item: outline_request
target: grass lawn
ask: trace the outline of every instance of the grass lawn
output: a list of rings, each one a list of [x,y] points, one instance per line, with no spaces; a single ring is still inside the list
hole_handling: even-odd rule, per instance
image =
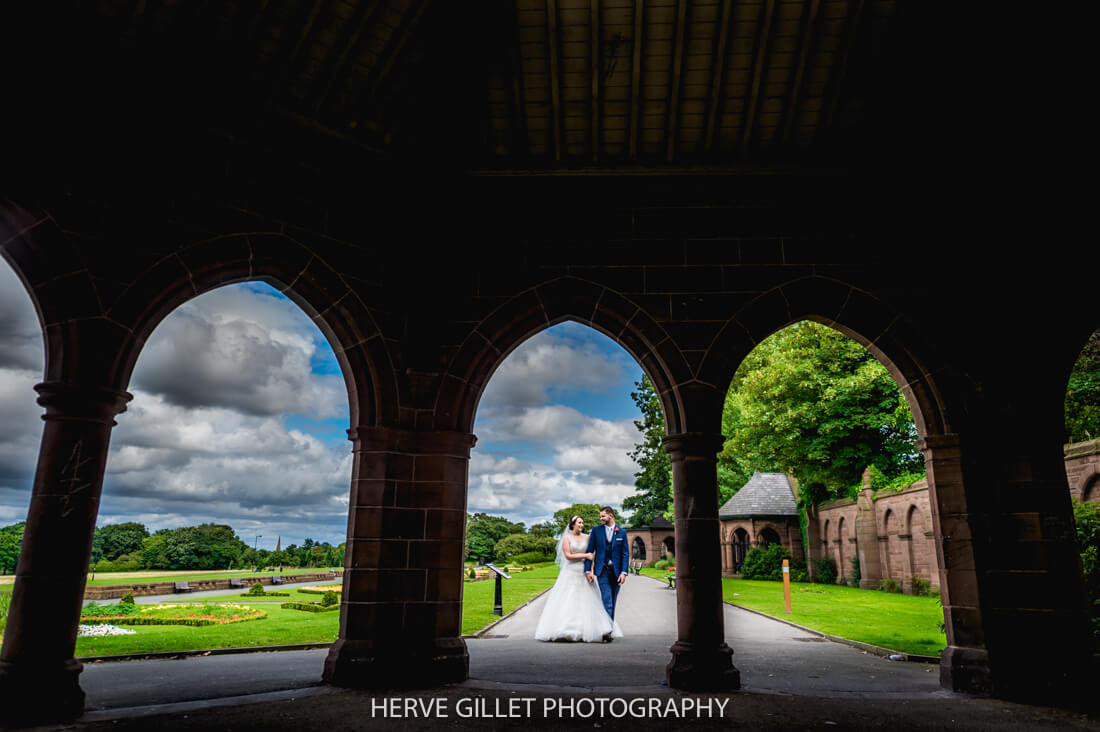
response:
[[[93,656],[235,647],[246,647],[335,641],[339,626],[339,611],[313,613],[281,608],[276,605],[256,604],[268,614],[266,618],[225,625],[195,627],[168,625],[133,626],[127,628],[137,631],[134,635],[77,638],[75,654],[77,658]]]
[[[943,620],[943,613],[937,597],[922,597],[835,585],[800,583],[791,583],[792,614],[785,614],[782,582],[727,579],[723,581],[723,599],[728,602],[796,623],[829,634],[903,652],[936,657],[946,645],[946,638],[937,625]],[[643,568],[644,575],[661,579],[667,572]]]
[[[535,569],[512,574],[512,579],[503,580],[502,589],[503,614],[507,614],[553,585],[560,569],[553,563]],[[468,581],[464,583],[463,596],[462,634],[470,634],[476,632],[498,618],[492,613],[495,597],[495,579]]]

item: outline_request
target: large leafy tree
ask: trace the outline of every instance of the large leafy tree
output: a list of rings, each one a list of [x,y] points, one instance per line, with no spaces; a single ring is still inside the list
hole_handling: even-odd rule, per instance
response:
[[[0,574],[8,574],[15,572],[26,522],[20,522],[0,529]]]
[[[555,512],[552,520],[553,526],[553,536],[559,536],[565,532],[572,517],[578,514],[583,519],[586,533],[598,524],[599,511],[602,505],[596,504],[574,504]]]
[[[466,553],[468,558],[480,562],[487,562],[495,560],[495,547],[499,541],[510,534],[525,532],[525,527],[522,522],[514,523],[503,517],[489,515],[485,513],[479,512],[467,516],[466,539]]]
[[[1068,384],[1065,405],[1065,417],[1067,437],[1067,442],[1076,442],[1100,438],[1100,330],[1096,330],[1090,337],[1074,365]]]
[[[142,541],[142,567],[156,569],[219,569],[228,567],[231,562],[237,563],[248,546],[237,537],[229,525],[203,524],[196,526],[160,530]]]
[[[665,422],[659,398],[648,376],[643,374],[641,380],[635,383],[636,390],[631,393],[631,398],[642,413],[642,419],[633,422],[642,435],[644,440],[629,454],[640,469],[635,474],[635,494],[625,498],[622,504],[624,510],[631,513],[631,525],[635,527],[647,526],[656,517],[664,514],[671,507],[671,464],[662,442],[666,432]]]
[[[97,528],[94,533],[93,546],[93,558],[100,559],[114,560],[121,556],[141,549],[143,540],[150,535],[147,529],[143,524],[134,522],[126,522],[118,524],[111,524]]]
[[[861,345],[830,328],[806,320],[779,331],[760,343],[738,367],[724,405],[722,429],[727,438],[717,466],[720,506],[757,471],[792,472],[801,483],[803,503],[814,503],[848,494],[859,484],[863,470],[872,465],[879,485],[918,479],[923,471],[923,462],[915,447],[916,432],[908,405],[888,371]],[[646,438],[631,455],[640,466],[635,495],[624,500],[623,506],[636,510],[634,525],[642,525],[670,508],[671,496],[668,462],[660,441],[664,434],[664,419],[652,387],[644,377],[632,395],[642,412],[644,421],[637,423]]]
[[[742,483],[756,470],[794,473],[810,502],[846,495],[860,483],[861,473],[871,465],[886,478],[918,478],[924,464],[915,444],[917,435],[908,404],[888,371],[863,346],[828,327],[804,320],[777,332],[757,345],[738,368],[728,393],[723,414],[723,431],[728,437],[718,462]]]

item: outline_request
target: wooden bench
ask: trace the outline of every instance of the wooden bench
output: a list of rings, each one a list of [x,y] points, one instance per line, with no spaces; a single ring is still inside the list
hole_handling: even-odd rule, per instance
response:
[[[670,574],[663,577],[668,583],[668,588],[675,588],[675,584],[676,576],[675,574]]]
[[[273,576],[271,583],[273,585],[283,584],[285,579],[281,576]]]
[[[632,563],[631,568],[631,572],[635,575],[640,575],[643,564],[643,561],[637,561]]]
[[[174,582],[175,587],[174,591],[177,593],[191,592],[194,591],[190,587],[188,581]]]
[[[244,582],[238,578],[230,578],[230,588],[244,588],[245,586]]]

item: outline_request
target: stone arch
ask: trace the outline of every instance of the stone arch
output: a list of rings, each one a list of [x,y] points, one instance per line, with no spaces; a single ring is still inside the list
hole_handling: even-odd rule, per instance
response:
[[[39,315],[46,342],[45,381],[69,384],[88,384],[121,392],[127,388],[135,363],[149,335],[169,313],[196,296],[222,286],[249,281],[263,281],[279,290],[297,305],[315,322],[335,352],[346,382],[352,427],[364,419],[373,424],[395,421],[399,404],[392,365],[371,311],[333,268],[303,243],[281,232],[225,235],[184,245],[153,260],[118,263],[135,270],[121,291],[102,291],[81,263],[83,257],[49,219],[25,229],[22,235],[6,242],[0,250],[25,283]],[[20,223],[20,210],[4,210],[5,226]],[[97,349],[81,348],[80,342],[95,342]],[[74,269],[59,276],[58,267]]]
[[[896,568],[896,562],[892,560],[892,550],[894,545],[897,541],[897,517],[893,510],[888,508],[884,514],[882,532],[884,540],[883,562],[884,572],[883,576],[886,578],[892,578],[894,569]]]
[[[863,345],[891,374],[909,403],[920,437],[955,433],[948,404],[957,405],[957,400],[944,397],[944,388],[954,395],[957,391],[949,372],[913,324],[888,303],[852,286],[830,278],[813,275],[788,282],[758,296],[745,305],[730,318],[709,345],[697,375],[700,381],[727,389],[739,364],[756,345],[773,333],[798,321],[811,320],[835,329]]]
[[[906,517],[906,532],[910,537],[908,541],[909,567],[912,576],[923,576],[919,569],[925,541],[925,530],[923,517],[919,509],[915,504],[911,504],[907,510]],[[906,577],[907,582],[910,577]]]
[[[748,532],[743,528],[739,527],[733,533],[732,538],[734,560],[733,567],[733,572],[739,572],[744,562],[745,557],[750,547],[750,541]]]
[[[774,544],[778,544],[782,545],[781,537],[774,527],[770,526],[766,526],[758,533],[758,543],[760,547],[765,547]]]
[[[1100,501],[1100,473],[1095,473],[1085,479],[1081,492],[1081,502]]]
[[[674,537],[670,536],[663,539],[662,546],[664,550],[665,556],[675,556],[675,544]]]
[[[685,396],[702,386],[695,384],[685,359],[663,328],[641,307],[602,285],[570,276],[547,281],[518,294],[499,306],[479,322],[464,340],[445,372],[435,411],[436,419],[459,431],[472,432],[477,406],[491,376],[510,353],[524,341],[551,326],[570,320],[588,326],[609,337],[631,355],[649,377],[661,400],[669,435],[687,431]]]
[[[836,540],[837,554],[837,569],[838,577],[847,578],[849,572],[845,562],[844,547],[847,531],[845,517],[841,516],[838,520],[837,525],[837,536]]]
[[[631,554],[633,560],[646,561],[646,553],[645,542],[639,537],[635,537],[632,543],[632,552]]]

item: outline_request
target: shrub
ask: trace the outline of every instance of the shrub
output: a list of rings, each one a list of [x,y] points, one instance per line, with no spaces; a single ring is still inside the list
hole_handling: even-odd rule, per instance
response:
[[[654,569],[663,571],[669,569],[671,565],[666,559],[661,559],[656,562],[652,565]]]
[[[791,559],[790,552],[780,544],[772,544],[762,548],[754,546],[747,554],[742,569],[742,578],[747,579],[770,580],[782,580],[782,561]]]
[[[1100,646],[1100,504],[1073,500],[1073,507],[1076,532],[1080,550],[1084,584],[1093,634],[1094,645]]]
[[[820,583],[828,584],[832,584],[836,582],[838,575],[836,564],[830,557],[823,557],[817,561],[817,578]]]
[[[323,606],[328,606],[340,603],[340,594],[330,590],[324,593],[321,602]]]
[[[511,562],[518,565],[527,565],[540,563],[554,561],[554,556],[540,552],[524,552],[511,558]]]
[[[136,605],[133,594],[130,592],[128,592],[122,596],[119,601],[119,604]]]
[[[790,570],[790,578],[791,582],[808,582],[809,578],[807,570],[803,565],[793,565]]]
[[[902,593],[903,589],[902,585],[892,578],[888,578],[880,581],[877,589],[882,591],[896,593]]]
[[[281,608],[297,610],[309,612],[322,612],[338,610],[340,606],[339,604],[329,606],[313,603],[287,602],[280,605]]]
[[[95,570],[98,572],[119,572],[136,571],[141,569],[141,551],[123,555],[113,560],[102,559],[95,563]]]
[[[918,576],[914,575],[909,577],[909,579],[913,594],[917,596],[930,596],[931,585],[930,581],[924,579]]]
[[[265,590],[263,584],[259,582],[255,582],[250,588],[247,594],[257,596],[261,596],[265,594]]]
[[[553,537],[543,537],[522,533],[514,533],[506,536],[498,541],[494,548],[494,553],[498,563],[511,563],[516,562],[519,555],[533,553],[541,555],[549,554],[551,558],[556,554],[557,542]]]
[[[858,556],[854,556],[851,561],[851,574],[849,582],[852,587],[860,587],[861,571],[861,565]]]
[[[477,576],[475,568],[472,565],[469,569],[468,574],[469,579],[474,580]]]

